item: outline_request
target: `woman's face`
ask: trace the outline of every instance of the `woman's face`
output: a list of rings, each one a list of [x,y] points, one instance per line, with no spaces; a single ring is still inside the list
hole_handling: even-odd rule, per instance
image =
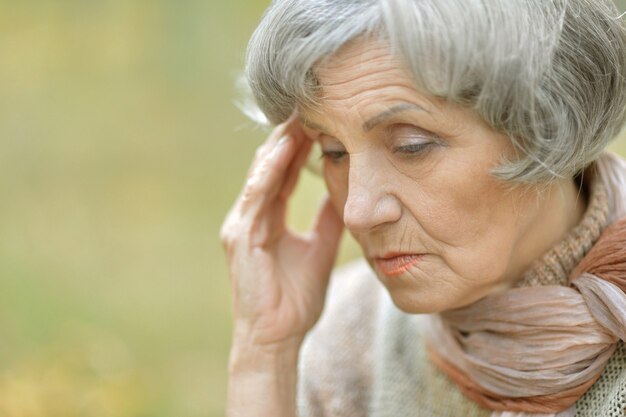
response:
[[[501,162],[503,155],[513,156],[513,148],[507,137],[493,130],[473,111],[417,92],[401,61],[389,54],[387,44],[381,41],[355,41],[346,46],[330,59],[316,67],[316,74],[321,86],[322,100],[317,108],[300,110],[301,121],[307,135],[320,143],[324,156],[324,176],[332,201],[351,233],[361,246],[365,256],[398,307],[407,312],[422,313],[443,311],[469,304],[490,293],[510,287],[531,262],[553,244],[554,237],[544,238],[538,237],[551,233],[540,215],[546,208],[535,192],[526,188],[515,189],[490,175],[490,170]]]

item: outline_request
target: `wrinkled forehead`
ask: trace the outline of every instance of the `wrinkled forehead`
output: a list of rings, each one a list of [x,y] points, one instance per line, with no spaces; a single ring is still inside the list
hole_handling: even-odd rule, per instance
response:
[[[394,83],[414,85],[410,71],[404,59],[399,54],[394,54],[388,40],[372,37],[360,37],[346,43],[336,52],[324,58],[313,66],[312,71],[317,87],[318,98],[328,100],[348,98],[356,90],[377,87],[381,85]]]
[[[418,91],[404,60],[392,52],[388,42],[382,39],[358,38],[346,44],[335,53],[314,66],[313,70],[316,86],[315,103],[300,104],[299,109],[305,120],[310,120],[331,115],[341,120],[343,116],[357,117],[367,124],[366,120],[386,111],[415,107],[427,108],[432,106]]]

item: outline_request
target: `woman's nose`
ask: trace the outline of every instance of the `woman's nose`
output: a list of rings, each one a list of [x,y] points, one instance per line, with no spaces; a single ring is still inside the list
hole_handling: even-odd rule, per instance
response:
[[[364,161],[358,161],[353,158],[350,163],[348,186],[348,195],[345,203],[343,216],[345,225],[352,232],[366,232],[382,224],[395,222],[400,219],[402,210],[400,201],[390,190],[395,186],[391,178],[385,177],[385,167],[377,167]]]

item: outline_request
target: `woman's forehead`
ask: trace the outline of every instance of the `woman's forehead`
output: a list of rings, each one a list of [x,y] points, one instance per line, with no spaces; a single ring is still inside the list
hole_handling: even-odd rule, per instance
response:
[[[335,53],[322,60],[313,67],[313,73],[320,89],[331,89],[336,86],[342,88],[353,81],[373,83],[382,78],[391,77],[410,80],[410,72],[404,60],[391,52],[391,48],[388,41],[361,37],[347,43]]]

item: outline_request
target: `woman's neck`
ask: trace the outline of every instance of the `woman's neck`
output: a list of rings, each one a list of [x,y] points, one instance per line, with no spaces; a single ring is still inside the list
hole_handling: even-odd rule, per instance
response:
[[[582,221],[587,207],[587,193],[582,186],[573,180],[564,180],[553,184],[538,196],[536,217],[527,233],[520,242],[519,248],[516,252],[516,264],[513,270],[509,271],[509,281],[513,285],[522,278],[523,274],[529,269],[534,261],[538,259],[550,249],[566,237],[569,232]]]

